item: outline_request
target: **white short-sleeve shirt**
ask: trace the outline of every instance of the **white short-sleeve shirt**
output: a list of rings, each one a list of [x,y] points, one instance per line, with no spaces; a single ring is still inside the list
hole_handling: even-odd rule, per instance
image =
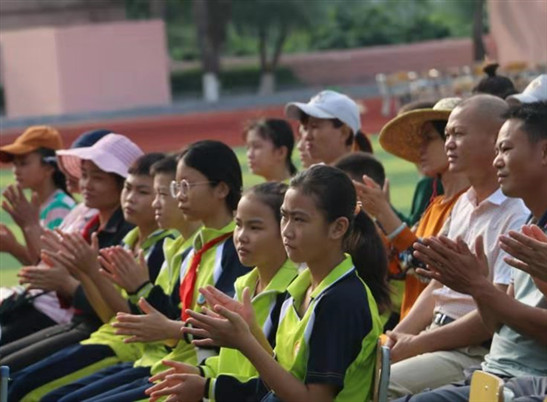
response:
[[[476,192],[471,188],[459,198],[451,212],[447,237],[451,239],[462,238],[472,251],[475,247],[475,241],[479,235],[483,235],[484,248],[490,269],[489,278],[493,283],[508,285],[511,280],[511,269],[503,260],[505,254],[499,246],[498,236],[512,230],[519,230],[526,221],[530,213],[521,199],[505,197],[500,188],[481,202],[477,204]],[[455,291],[447,287],[447,285],[433,291],[435,302],[435,311],[457,319],[476,309],[476,305],[472,297]]]

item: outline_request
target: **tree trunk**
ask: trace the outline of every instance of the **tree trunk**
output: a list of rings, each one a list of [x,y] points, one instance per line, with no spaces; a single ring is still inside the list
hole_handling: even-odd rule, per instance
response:
[[[483,24],[484,14],[484,0],[475,0],[475,6],[473,18],[473,53],[474,61],[483,61],[486,54],[486,52],[483,40],[483,32],[484,28]]]
[[[275,75],[273,71],[262,71],[260,79],[260,83],[258,93],[260,95],[269,95],[274,93],[275,91]]]
[[[210,72],[205,72],[202,77],[202,83],[203,93],[204,99],[208,102],[218,102],[220,95],[220,83],[217,74]]]
[[[271,60],[268,60],[267,47],[267,38],[268,32],[265,27],[259,27],[259,48],[261,72],[260,86],[258,91],[259,95],[269,95],[274,93],[276,85],[275,78],[275,73],[280,57],[288,32],[287,26],[283,25],[274,44],[272,52]]]
[[[220,87],[218,77],[220,62],[220,57],[218,52],[218,48],[210,34],[210,18],[208,4],[208,0],[193,0],[193,13],[196,24],[198,45],[200,49],[200,54],[203,73],[202,81],[203,95],[205,99],[210,102],[216,102],[219,98]]]

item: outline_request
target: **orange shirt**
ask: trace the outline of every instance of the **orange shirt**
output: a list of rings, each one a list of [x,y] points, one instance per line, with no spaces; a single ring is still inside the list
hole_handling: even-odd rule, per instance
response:
[[[397,236],[392,240],[391,244],[398,252],[402,252],[409,248],[415,242],[420,238],[424,238],[438,235],[443,227],[455,203],[459,197],[465,190],[454,196],[450,200],[446,201],[444,195],[435,197],[431,202],[418,223],[414,232],[407,227]],[[419,295],[428,284],[420,280],[414,273],[414,271],[409,271],[405,278],[405,288],[401,308],[401,320],[407,315]]]

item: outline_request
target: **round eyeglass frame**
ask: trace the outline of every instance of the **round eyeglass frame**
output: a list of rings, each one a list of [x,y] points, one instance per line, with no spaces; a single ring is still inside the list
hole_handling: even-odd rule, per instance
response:
[[[198,185],[211,184],[217,183],[213,181],[208,181],[196,182],[192,183],[185,179],[182,179],[179,183],[175,180],[171,181],[169,188],[171,196],[174,198],[177,198],[179,194],[187,195],[191,188]]]

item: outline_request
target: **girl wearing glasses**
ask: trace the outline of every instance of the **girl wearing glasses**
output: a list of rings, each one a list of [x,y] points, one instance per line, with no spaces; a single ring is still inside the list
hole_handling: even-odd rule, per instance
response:
[[[247,149],[247,156],[249,168],[253,173],[262,177],[267,181],[274,181],[283,182],[295,175],[297,170],[292,161],[292,152],[294,145],[294,138],[292,129],[290,125],[287,121],[280,119],[261,119],[253,121],[245,128],[243,136]]]
[[[176,180],[172,181],[170,189],[187,221],[200,221],[203,225],[194,238],[192,246],[185,254],[180,265],[180,290],[174,293],[177,299],[176,304],[182,306],[180,320],[171,320],[150,305],[145,305],[142,315],[119,313],[115,324],[116,334],[132,336],[125,342],[149,342],[162,341],[174,349],[162,358],[168,360],[174,360],[195,366],[203,360],[217,353],[215,349],[194,347],[190,336],[182,336],[181,330],[187,319],[186,308],[199,309],[207,302],[197,289],[211,285],[233,297],[235,280],[250,270],[239,261],[232,236],[235,228],[234,212],[241,197],[242,177],[240,165],[234,152],[226,145],[217,141],[206,140],[194,143],[180,154],[177,165]],[[169,368],[159,359],[152,367],[131,367],[111,373],[106,377],[64,397],[60,401],[92,400],[124,402],[145,399],[144,391],[150,386],[149,377]],[[144,326],[154,326],[154,331],[143,330]]]
[[[289,295],[282,306],[277,333],[274,358],[259,332],[250,330],[257,325],[245,315],[219,304],[213,306],[214,313],[205,310],[205,314],[189,311],[191,327],[187,327],[182,331],[206,338],[193,341],[197,345],[220,345],[237,349],[245,355],[258,371],[261,381],[257,386],[257,400],[270,401],[345,401],[368,400],[371,394],[376,344],[381,328],[376,301],[380,304],[389,303],[386,253],[373,222],[356,204],[356,193],[350,179],[339,169],[323,165],[316,165],[292,178],[281,208],[281,233],[286,252],[292,261],[306,263],[307,267],[288,287]],[[260,393],[266,391],[266,385],[271,391],[262,399]]]

